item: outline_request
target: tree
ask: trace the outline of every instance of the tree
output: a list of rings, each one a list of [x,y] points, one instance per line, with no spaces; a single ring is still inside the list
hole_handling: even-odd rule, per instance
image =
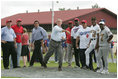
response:
[[[66,9],[64,8],[59,8],[60,11],[64,11]]]
[[[100,8],[97,3],[94,5],[92,5],[92,8]]]

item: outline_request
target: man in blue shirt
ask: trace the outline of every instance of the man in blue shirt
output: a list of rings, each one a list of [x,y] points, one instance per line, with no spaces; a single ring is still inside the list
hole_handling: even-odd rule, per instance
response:
[[[15,39],[16,37],[16,36],[12,28],[11,27],[11,23],[12,21],[11,20],[7,20],[6,22],[6,26],[1,29],[1,40],[2,44],[3,58],[3,64],[5,69],[10,69],[8,68],[9,64],[9,56],[11,55],[12,56],[13,68],[17,68],[17,54],[15,50],[15,48],[17,48]]]
[[[31,47],[34,47],[33,53],[30,63],[30,67],[33,66],[34,62],[38,57],[39,59],[40,64],[41,62],[41,66],[43,66],[43,56],[41,52],[41,45],[44,52],[44,47],[43,40],[46,40],[47,38],[47,33],[43,28],[39,26],[39,21],[35,20],[37,21],[34,21],[34,26],[36,27],[33,28],[31,42]],[[34,45],[33,46],[33,44],[34,44]]]

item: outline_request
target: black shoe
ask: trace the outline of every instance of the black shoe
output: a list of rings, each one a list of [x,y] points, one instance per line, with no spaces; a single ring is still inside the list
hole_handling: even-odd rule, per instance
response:
[[[88,66],[86,66],[86,69],[90,69],[90,67]]]
[[[98,68],[94,69],[95,72],[101,68],[97,67]]]
[[[17,68],[22,68],[19,66],[17,66]]]
[[[43,67],[46,68],[47,68],[47,65],[44,63]]]
[[[62,67],[61,69],[59,66],[58,71],[62,71]]]
[[[26,66],[23,66],[24,69]]]
[[[33,65],[29,65],[28,67],[33,67]]]
[[[7,67],[3,68],[6,69],[10,69]]]

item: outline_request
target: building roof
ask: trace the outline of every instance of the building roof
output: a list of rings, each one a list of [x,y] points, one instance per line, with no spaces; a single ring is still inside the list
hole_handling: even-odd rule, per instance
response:
[[[21,13],[11,16],[4,18],[1,20],[1,25],[3,26],[7,23],[5,23],[7,19],[11,19],[13,24],[15,24],[17,19],[20,19],[18,18],[22,19],[22,24],[25,25],[32,25],[35,20],[37,20],[41,23],[39,24],[51,24],[52,18],[51,20],[52,16],[52,12],[51,11],[48,11],[44,12],[39,12],[25,13]],[[54,23],[55,21],[55,20],[59,18],[63,20],[63,22],[67,21],[68,20],[73,19],[73,18],[82,16],[96,11],[104,10],[108,12],[114,16],[115,16],[117,15],[108,10],[104,8],[96,8],[94,9],[86,9],[72,10],[58,11],[54,11]]]

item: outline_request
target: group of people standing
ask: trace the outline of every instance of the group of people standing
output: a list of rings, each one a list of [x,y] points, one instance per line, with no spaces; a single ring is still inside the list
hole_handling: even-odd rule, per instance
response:
[[[105,73],[103,74],[108,73],[108,60],[107,60],[109,52],[108,49],[109,49],[109,45],[111,42],[112,37],[113,39],[113,35],[110,30],[105,24],[105,20],[103,19],[100,20],[98,25],[97,22],[96,17],[92,17],[91,20],[92,25],[89,27],[87,26],[87,22],[86,20],[82,20],[80,26],[80,22],[78,18],[75,18],[74,21],[69,21],[68,23],[68,27],[65,31],[62,27],[62,21],[61,19],[57,19],[56,22],[57,25],[53,27],[51,35],[48,37],[51,37],[47,40],[48,35],[46,31],[41,27],[39,26],[39,22],[38,20],[34,21],[34,27],[32,31],[31,43],[30,45],[32,49],[33,47],[33,55],[32,55],[29,67],[32,67],[36,59],[39,59],[39,63],[40,62],[42,67],[47,68],[47,65],[46,65],[49,59],[53,54],[55,52],[56,52],[58,60],[59,65],[58,68],[59,71],[62,71],[62,65],[64,54],[63,55],[62,43],[65,39],[65,41],[67,45],[67,50],[66,54],[65,59],[68,63],[68,66],[71,67],[73,55],[74,53],[75,63],[75,67],[78,68],[94,70],[93,67],[92,60],[92,56],[94,53],[94,57],[95,55],[97,65],[96,72]],[[17,25],[13,26],[11,26],[12,21],[11,20],[7,20],[6,22],[6,26],[2,28],[1,33],[1,38],[3,54],[3,64],[5,69],[8,69],[9,63],[9,56],[11,55],[12,60],[13,64],[13,68],[18,68],[21,66],[19,65],[20,61],[19,57],[22,56],[23,56],[24,63],[24,67],[26,67],[26,65],[27,57],[29,53],[29,49],[28,47],[29,43],[28,39],[29,39],[27,32],[27,30],[21,26],[21,19],[19,19],[15,22],[17,22]],[[45,48],[45,47],[48,46],[47,52],[43,59],[43,53],[41,53],[46,51]],[[102,59],[103,64],[101,62]]]
[[[24,67],[26,67],[27,55],[29,58],[29,47],[28,49],[29,42],[28,44],[29,40],[29,37],[27,33],[27,30],[21,26],[21,24],[22,20],[20,19],[19,18],[16,22],[16,23],[17,24],[12,26],[12,20],[7,20],[6,22],[6,26],[1,29],[1,43],[3,54],[3,64],[5,69],[10,69],[8,68],[9,64],[9,59],[11,60],[10,63],[10,68],[20,68],[20,59],[21,55],[23,57]]]

